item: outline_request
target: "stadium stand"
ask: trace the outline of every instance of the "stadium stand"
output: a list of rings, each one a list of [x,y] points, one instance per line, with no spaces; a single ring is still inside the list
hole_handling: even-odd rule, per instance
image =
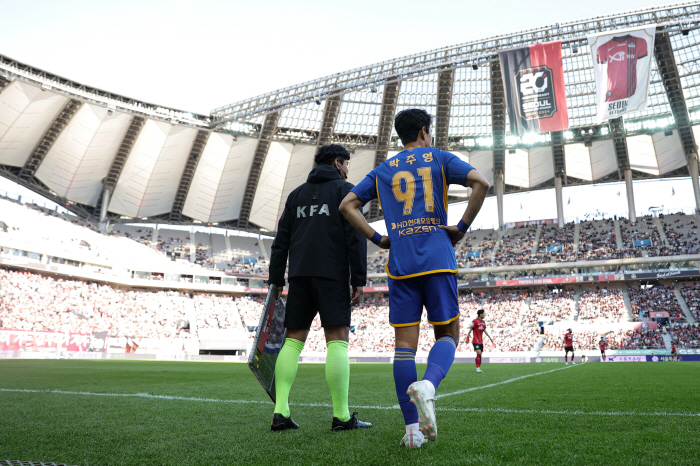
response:
[[[128,336],[142,338],[196,338],[198,329],[230,329],[243,330],[243,323],[238,311],[238,303],[230,296],[218,296],[207,294],[190,295],[167,291],[150,292],[136,291],[124,291],[110,286],[73,280],[58,279],[30,273],[0,269],[0,327],[9,329],[82,333],[105,331],[112,337]],[[177,324],[182,320],[192,322],[191,333],[181,330]]]
[[[561,229],[555,224],[544,225],[542,229],[538,243],[537,255],[542,258],[546,257],[550,257],[557,262],[566,262],[575,260],[576,257],[574,240],[575,224],[571,222],[566,224]],[[541,262],[548,262],[546,259]]]
[[[577,257],[578,260],[597,260],[622,257],[617,250],[616,238],[614,226],[614,221],[610,219],[587,222],[582,222],[580,226],[580,233]]]
[[[686,285],[685,284],[680,287],[680,291],[688,306],[688,307],[696,320],[700,321],[700,284],[696,283]]]
[[[673,214],[660,217],[666,237],[669,244],[665,255],[675,255],[698,254],[700,250],[700,240],[698,237],[698,227],[694,217],[689,215],[681,214]]]
[[[575,312],[574,290],[548,290],[534,292],[531,301],[529,308],[524,315],[523,325],[532,324],[539,321],[564,321],[573,320]]]
[[[473,230],[468,232],[456,253],[457,262],[460,267],[466,267],[470,264],[475,267],[488,265],[491,261],[491,254],[495,246],[498,236],[497,232],[491,229],[485,230]]]
[[[670,332],[673,340],[678,348],[700,348],[700,324],[697,323],[693,324],[676,324],[672,326]]]
[[[521,314],[527,307],[527,293],[517,292],[510,293],[504,292],[500,294],[492,294],[484,299],[483,308],[486,312],[486,317],[489,327],[494,328],[510,328],[520,325],[522,318]]]
[[[495,252],[495,256],[491,262],[495,265],[515,265],[533,263],[540,263],[530,258],[534,243],[537,226],[528,226],[530,227],[516,228],[508,230],[507,234],[502,238],[500,246]]]
[[[581,297],[578,304],[578,322],[595,321],[599,322],[605,320],[612,322],[621,322],[627,318],[622,292],[619,288],[609,288],[605,287],[601,289],[587,289],[581,290]]]
[[[673,287],[659,284],[651,287],[629,286],[629,295],[635,320],[639,320],[649,317],[652,310],[668,312],[671,320],[675,321],[685,319],[683,312],[674,294]]]
[[[626,219],[620,221],[620,228],[624,253],[624,257],[641,257],[649,255],[658,255],[658,252],[663,249],[663,243],[661,240],[659,232],[654,222],[654,218],[650,216],[639,217],[634,225],[628,223]]]

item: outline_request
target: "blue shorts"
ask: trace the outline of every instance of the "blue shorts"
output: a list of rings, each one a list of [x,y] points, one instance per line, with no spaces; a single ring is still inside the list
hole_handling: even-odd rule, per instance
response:
[[[428,321],[434,325],[442,325],[447,324],[459,318],[460,312],[458,303],[457,280],[457,274],[447,272],[430,274],[399,280],[389,278],[389,301],[390,307],[389,322],[394,327],[401,327],[419,325],[424,307],[427,311]]]

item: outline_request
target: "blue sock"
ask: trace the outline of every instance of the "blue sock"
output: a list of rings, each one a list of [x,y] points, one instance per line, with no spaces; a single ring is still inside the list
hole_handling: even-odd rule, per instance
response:
[[[406,348],[396,348],[393,366],[393,371],[397,396],[401,410],[403,414],[406,426],[418,422],[418,413],[414,404],[410,402],[410,398],[407,392],[409,385],[417,381],[417,373],[415,359],[416,351]]]
[[[434,386],[436,391],[441,381],[446,375],[454,361],[456,348],[456,340],[450,336],[445,336],[438,339],[431,349],[428,358],[428,366],[424,375],[423,380],[429,380]]]

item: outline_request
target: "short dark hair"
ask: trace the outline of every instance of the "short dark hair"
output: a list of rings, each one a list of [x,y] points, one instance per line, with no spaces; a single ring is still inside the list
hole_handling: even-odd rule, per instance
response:
[[[485,311],[483,309],[479,309],[477,312],[477,316],[479,316],[483,314],[484,314]]]
[[[432,116],[422,109],[417,108],[401,110],[395,117],[394,124],[396,131],[399,137],[404,145],[414,142],[418,139],[418,134],[424,126],[429,133],[432,120]]]
[[[343,161],[350,159],[350,154],[343,146],[335,144],[329,144],[321,147],[316,154],[314,158],[315,163],[319,165],[323,164],[332,165],[336,159],[340,159]]]

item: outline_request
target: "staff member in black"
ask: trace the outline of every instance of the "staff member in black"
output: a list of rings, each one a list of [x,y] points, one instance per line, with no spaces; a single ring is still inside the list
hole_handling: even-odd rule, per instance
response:
[[[271,430],[276,431],[299,428],[290,415],[288,397],[297,372],[299,356],[304,346],[313,319],[319,312],[327,344],[326,378],[333,399],[333,416],[331,430],[338,431],[372,427],[371,423],[361,421],[348,410],[349,369],[348,346],[351,317],[351,306],[359,302],[366,279],[366,242],[338,210],[340,203],[354,186],[346,181],[350,155],[341,145],[326,145],[321,147],[315,157],[316,166],[310,173],[306,182],[290,193],[278,225],[278,232],[272,246],[269,277],[269,283],[277,286],[281,294],[284,283],[285,266],[289,255],[289,290],[286,309],[285,326],[288,330],[287,338],[278,356],[275,369],[276,403]]]

